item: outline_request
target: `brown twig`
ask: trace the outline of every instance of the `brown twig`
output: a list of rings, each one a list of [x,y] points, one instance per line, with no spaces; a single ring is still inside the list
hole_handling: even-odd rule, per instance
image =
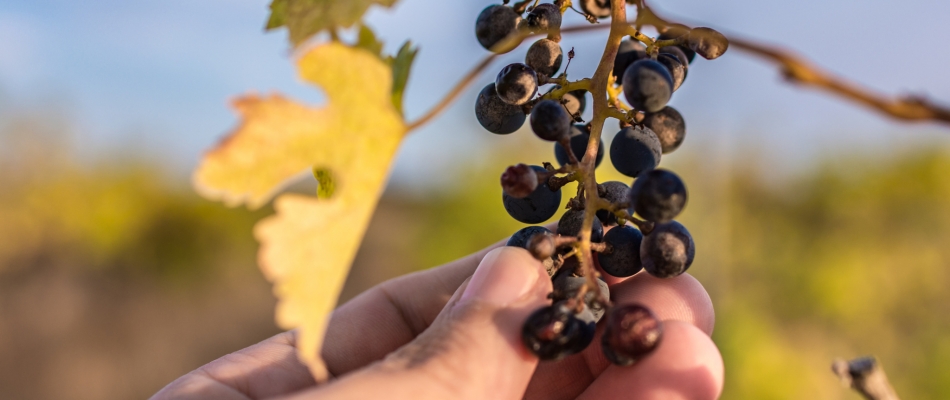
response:
[[[867,106],[893,118],[908,121],[934,121],[950,125],[950,109],[939,106],[920,96],[909,96],[890,98],[836,76],[816,66],[790,51],[729,35],[729,46],[776,63],[781,68],[784,75],[789,81],[806,86],[811,86],[839,96],[847,100]],[[644,3],[641,7],[636,20],[636,25],[652,25],[660,29],[674,24],[658,15]]]
[[[844,385],[852,388],[864,396],[867,400],[899,400],[898,396],[889,382],[887,377],[883,369],[876,361],[873,357],[862,357],[850,361],[846,361],[842,359],[836,359],[832,365],[832,370],[841,380]]]
[[[922,97],[909,96],[890,98],[833,75],[811,64],[800,57],[788,51],[742,39],[730,37],[730,45],[735,48],[767,59],[779,65],[785,78],[792,82],[807,86],[815,87],[876,110],[897,119],[908,121],[934,121],[950,125],[950,109],[939,106]]]

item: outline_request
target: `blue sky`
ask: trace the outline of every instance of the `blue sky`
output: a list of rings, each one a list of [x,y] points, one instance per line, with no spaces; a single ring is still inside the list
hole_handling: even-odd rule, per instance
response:
[[[93,155],[124,148],[150,152],[177,170],[186,171],[195,165],[201,152],[235,124],[235,116],[227,106],[228,99],[243,93],[280,91],[305,102],[319,103],[321,95],[297,80],[284,32],[263,34],[268,0],[141,0],[137,1],[5,0],[0,3],[0,116],[26,110],[53,109],[66,114],[74,125],[82,147]],[[735,50],[715,62],[697,61],[690,69],[689,78],[671,103],[683,113],[689,126],[684,154],[711,152],[742,158],[754,151],[757,158],[770,160],[769,168],[779,171],[806,168],[822,156],[859,151],[889,152],[898,147],[921,146],[950,148],[950,130],[933,124],[905,125],[831,97],[783,83],[774,68]],[[829,69],[885,93],[922,93],[950,104],[949,54],[944,43],[950,36],[950,2],[914,0],[897,3],[880,0],[802,0],[794,2],[751,0],[657,0],[652,3],[670,17],[793,48]],[[410,118],[424,112],[472,65],[485,55],[473,36],[474,18],[489,1],[402,0],[394,11],[373,10],[368,19],[392,50],[409,37],[422,48],[410,81],[406,107]],[[472,113],[475,94],[505,64],[519,61],[527,46],[498,60],[445,115],[410,138],[400,154],[394,178],[399,183],[467,158],[478,159],[503,141],[480,129]],[[571,78],[591,75],[603,47],[603,32],[565,37],[562,46],[578,52],[571,66]],[[584,24],[578,16],[569,16],[564,24]]]

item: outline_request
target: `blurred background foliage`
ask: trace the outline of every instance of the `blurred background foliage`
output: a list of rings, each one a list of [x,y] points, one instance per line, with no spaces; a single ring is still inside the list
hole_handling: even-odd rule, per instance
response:
[[[276,333],[270,288],[255,266],[254,222],[271,211],[228,209],[195,196],[183,178],[163,168],[161,161],[118,153],[85,158],[75,152],[68,122],[23,115],[0,122],[0,398],[19,399],[122,399],[147,397],[178,376],[210,360]],[[875,354],[882,360],[899,392],[907,399],[945,399],[950,395],[950,245],[950,152],[929,148],[908,149],[893,155],[869,154],[830,159],[805,172],[784,178],[765,178],[768,161],[739,157],[710,164],[696,145],[663,164],[681,174],[691,189],[690,203],[682,219],[696,237],[699,256],[690,271],[708,288],[717,310],[716,340],[726,362],[725,399],[857,399],[856,395],[840,387],[828,369],[833,357]],[[372,222],[341,299],[345,301],[384,279],[451,260],[502,239],[520,227],[502,209],[496,176],[503,166],[520,160],[535,162],[550,158],[548,146],[522,134],[504,138],[510,151],[445,173],[459,177],[435,192],[390,186]],[[620,179],[605,161],[602,180]]]

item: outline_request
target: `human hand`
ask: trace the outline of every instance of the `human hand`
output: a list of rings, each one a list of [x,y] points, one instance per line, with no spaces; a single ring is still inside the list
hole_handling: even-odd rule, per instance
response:
[[[174,381],[152,399],[254,399],[284,396],[288,399],[527,399],[715,399],[721,391],[723,376],[722,358],[709,336],[715,321],[710,298],[698,281],[686,274],[670,279],[657,279],[643,272],[628,278],[605,277],[610,285],[612,301],[618,304],[643,303],[665,322],[664,337],[654,352],[631,367],[614,366],[605,360],[599,345],[602,323],[594,342],[583,352],[555,362],[539,362],[520,342],[521,326],[529,314],[550,302],[546,296],[553,289],[544,268],[523,249],[498,245],[440,267],[390,280],[365,292],[334,311],[326,335],[322,355],[334,379],[317,387],[306,367],[297,360],[293,332],[282,333],[260,343],[218,359]]]

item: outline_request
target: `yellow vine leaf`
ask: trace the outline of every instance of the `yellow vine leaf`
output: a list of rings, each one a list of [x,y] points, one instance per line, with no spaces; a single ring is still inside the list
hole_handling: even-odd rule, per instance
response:
[[[337,185],[343,187],[347,182],[367,179],[359,169],[387,173],[390,158],[406,129],[401,116],[394,108],[391,91],[393,79],[391,67],[369,52],[335,43],[318,46],[300,58],[298,65],[302,78],[323,88],[329,102],[324,108],[310,108],[278,95],[263,97],[251,95],[234,100],[234,107],[244,120],[239,127],[205,155],[193,178],[196,190],[205,197],[221,201],[230,206],[245,204],[250,208],[260,208],[279,190],[302,172],[314,167],[328,170],[341,181]]]
[[[255,235],[261,243],[259,262],[266,278],[274,283],[274,291],[279,300],[276,316],[278,325],[285,329],[297,329],[297,343],[298,356],[309,368],[318,381],[327,380],[328,372],[319,354],[329,316],[334,307],[376,200],[366,200],[367,206],[358,206],[335,199],[326,201],[303,195],[285,194],[274,201],[278,214],[259,222],[255,229]]]
[[[301,58],[298,64],[302,78],[324,88],[329,103],[323,108],[309,108],[277,95],[268,97],[246,96],[234,102],[243,119],[242,124],[216,148],[207,154],[195,175],[196,186],[200,193],[233,205],[244,203],[253,208],[263,205],[287,181],[307,169],[320,172],[333,187],[321,192],[329,198],[289,194],[280,195],[274,203],[277,214],[261,221],[255,228],[255,235],[261,244],[258,260],[265,277],[274,284],[274,292],[278,299],[276,319],[280,328],[297,330],[298,355],[319,381],[327,379],[327,370],[319,355],[327,323],[371,216],[381,194],[395,153],[407,127],[392,102],[393,70],[377,56],[361,49],[330,43],[313,49]]]

